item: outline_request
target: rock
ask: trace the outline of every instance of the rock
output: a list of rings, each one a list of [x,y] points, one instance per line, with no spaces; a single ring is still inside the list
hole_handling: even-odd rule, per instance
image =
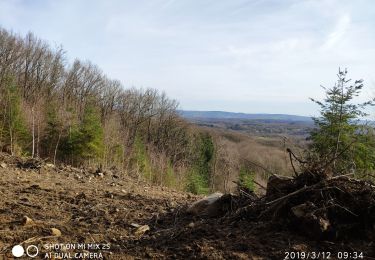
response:
[[[52,235],[56,237],[60,237],[62,234],[60,230],[56,228],[52,228],[50,229],[51,235]]]
[[[109,170],[105,170],[103,173],[105,174],[103,175],[112,176],[113,174],[113,172]]]
[[[55,165],[51,163],[48,163],[44,165],[46,166],[44,167],[49,168],[55,168]]]
[[[154,211],[159,213],[165,210],[164,209],[164,208],[162,204],[158,204],[154,206],[156,206],[156,209]]]
[[[26,226],[33,225],[34,223],[34,221],[30,218],[28,216],[24,216],[22,220],[23,225]]]
[[[0,167],[3,168],[7,168],[7,164],[3,162],[3,163],[0,164]]]
[[[188,224],[189,229],[190,228],[194,228],[195,226],[194,222],[192,222]]]
[[[295,251],[301,252],[305,252],[308,251],[308,247],[304,244],[295,244],[297,245],[293,245],[291,248]]]
[[[305,203],[298,205],[292,208],[291,209],[291,210],[295,217],[300,218],[306,217],[307,213],[308,214],[312,207],[313,206],[308,204],[308,203]]]
[[[223,195],[222,193],[218,192],[217,192],[206,197],[193,203],[187,210],[187,213],[198,216],[216,217],[225,213],[230,209],[230,207],[232,196],[231,194],[227,194]]]
[[[143,226],[139,226],[134,233],[136,236],[140,237],[146,232],[150,230],[150,227],[147,225],[141,225]]]
[[[169,201],[166,203],[168,207],[173,208],[175,208],[177,205],[178,204],[174,201]]]
[[[108,198],[109,198],[113,199],[114,197],[113,193],[112,193],[108,191],[105,192],[105,197]]]
[[[324,232],[328,231],[331,225],[330,224],[329,220],[323,218],[319,218],[319,223],[321,231]]]
[[[325,215],[321,213],[318,215],[318,207],[311,202],[307,202],[293,207],[292,206],[291,210],[293,214],[296,218],[296,227],[301,230],[305,234],[307,234],[312,237],[318,239],[322,238],[326,233],[330,230],[331,226],[330,222]]]
[[[97,170],[91,167],[89,167],[85,170],[90,174],[96,174],[97,172]]]
[[[87,197],[84,192],[80,192],[82,193],[76,193],[77,195],[75,197],[75,201],[78,202],[84,201],[87,200]]]

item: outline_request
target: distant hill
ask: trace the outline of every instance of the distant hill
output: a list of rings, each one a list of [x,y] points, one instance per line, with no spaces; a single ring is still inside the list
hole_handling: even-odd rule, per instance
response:
[[[312,122],[312,119],[310,117],[294,115],[280,114],[255,114],[239,113],[220,111],[199,111],[179,110],[180,115],[185,118],[194,120],[203,119],[233,119],[256,120],[273,120],[277,121],[296,122]]]

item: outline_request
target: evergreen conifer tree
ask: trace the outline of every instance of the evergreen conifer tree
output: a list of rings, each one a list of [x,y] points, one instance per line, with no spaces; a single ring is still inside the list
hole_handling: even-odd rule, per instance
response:
[[[374,100],[369,100],[362,103],[353,103],[353,99],[359,95],[364,86],[362,80],[357,80],[352,84],[350,84],[351,80],[346,79],[347,71],[339,70],[337,83],[331,88],[325,89],[326,93],[326,98],[322,101],[310,99],[320,106],[320,117],[313,118],[317,128],[311,133],[311,150],[318,155],[319,159],[322,163],[331,162],[331,169],[336,175],[346,171],[357,169],[359,172],[365,170],[374,168],[375,150],[374,139],[369,137],[373,130],[371,127],[364,126],[360,124],[360,119],[367,115],[364,110],[367,106],[374,105]]]

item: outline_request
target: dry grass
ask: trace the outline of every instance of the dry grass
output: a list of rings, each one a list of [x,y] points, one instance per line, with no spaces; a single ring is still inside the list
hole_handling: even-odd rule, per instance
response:
[[[219,152],[217,160],[224,160],[227,164],[223,167],[219,167],[216,171],[215,185],[218,190],[227,191],[235,191],[236,185],[231,181],[238,180],[239,169],[244,166],[252,170],[255,174],[255,180],[266,187],[266,181],[271,173],[282,175],[293,175],[293,170],[291,166],[286,148],[290,148],[298,154],[300,154],[303,147],[301,143],[291,138],[279,137],[268,137],[250,136],[242,133],[226,130],[206,128],[214,137],[218,149],[224,149],[224,151]],[[228,179],[229,188],[224,189],[225,185],[223,182]]]

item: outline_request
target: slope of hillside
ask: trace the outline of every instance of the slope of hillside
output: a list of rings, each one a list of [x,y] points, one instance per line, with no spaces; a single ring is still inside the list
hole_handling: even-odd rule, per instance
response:
[[[283,224],[284,219],[273,221],[256,217],[261,212],[273,212],[275,207],[267,208],[263,201],[247,195],[243,197],[233,196],[225,210],[229,214],[214,218],[204,218],[190,215],[186,213],[187,206],[199,198],[191,194],[178,192],[160,187],[150,186],[140,181],[126,177],[115,170],[100,172],[89,169],[79,169],[68,166],[57,167],[34,160],[27,160],[0,154],[0,233],[0,257],[11,257],[12,246],[19,244],[26,248],[32,244],[38,248],[38,256],[41,260],[47,256],[57,259],[80,258],[85,255],[87,259],[193,259],[283,259],[291,253],[298,254],[313,252],[330,254],[333,260],[339,251],[352,252],[360,252],[367,257],[374,257],[373,242],[349,237],[339,241],[311,239],[311,234],[292,231]],[[348,186],[360,191],[364,198],[369,198],[355,182]],[[86,245],[85,249],[73,248],[74,245]],[[339,191],[330,195],[335,196],[340,195]],[[275,213],[280,214],[284,212],[276,209]],[[279,203],[280,208],[287,204]],[[343,211],[344,216],[350,213]],[[343,193],[343,185],[339,189]],[[368,230],[370,238],[372,233]]]
[[[124,176],[114,170],[97,173],[91,169],[81,169],[70,167],[54,167],[48,164],[43,164],[40,169],[31,169],[35,166],[33,162],[25,163],[22,159],[13,157],[0,153],[0,260],[4,255],[11,258],[11,250],[14,245],[21,244],[25,246],[30,245],[36,245],[42,253],[62,254],[65,250],[47,250],[42,248],[44,244],[89,244],[93,243],[100,244],[100,250],[85,250],[91,253],[102,253],[103,257],[114,259],[123,259],[132,258],[122,245],[124,241],[137,239],[137,225],[143,225],[169,212],[175,212],[177,208],[193,201],[197,198],[191,194],[180,193],[160,187],[152,187],[145,183]],[[61,236],[53,236],[52,227],[60,230]],[[32,222],[26,220],[26,215]]]

